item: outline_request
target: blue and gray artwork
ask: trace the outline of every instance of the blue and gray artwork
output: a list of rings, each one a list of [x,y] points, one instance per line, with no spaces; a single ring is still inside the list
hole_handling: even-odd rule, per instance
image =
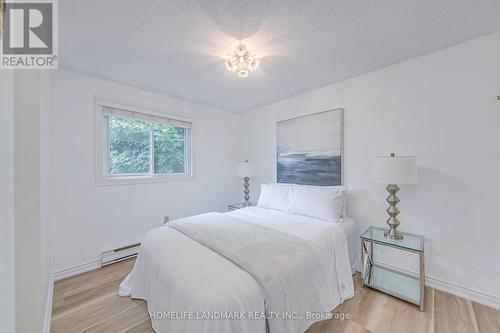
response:
[[[277,122],[277,182],[282,183],[289,183],[326,186],[341,185],[342,179],[342,109],[338,109],[283,121]]]

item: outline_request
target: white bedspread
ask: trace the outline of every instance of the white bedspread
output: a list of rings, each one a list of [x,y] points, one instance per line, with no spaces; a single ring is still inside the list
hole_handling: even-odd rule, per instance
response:
[[[232,262],[176,230],[168,227],[164,227],[152,231],[145,236],[134,270],[120,286],[120,294],[148,300],[149,311],[154,313],[152,323],[156,332],[247,332],[262,333],[266,332],[265,318],[259,315],[265,313],[264,300],[261,288],[254,277]],[[298,219],[286,214],[277,215],[259,208],[247,208],[226,214],[257,224],[263,225],[311,242],[321,255],[322,265],[313,268],[323,277],[323,282],[297,286],[296,290],[306,295],[321,293],[327,296],[319,299],[310,307],[311,311],[328,311],[334,308],[345,298],[351,297],[353,293],[352,279],[344,231],[336,224],[324,222],[314,219]],[[293,327],[303,331],[315,320],[309,317],[302,320],[295,318]],[[216,317],[233,313],[232,318],[210,320],[207,316]],[[236,319],[235,314],[243,317],[246,319]]]

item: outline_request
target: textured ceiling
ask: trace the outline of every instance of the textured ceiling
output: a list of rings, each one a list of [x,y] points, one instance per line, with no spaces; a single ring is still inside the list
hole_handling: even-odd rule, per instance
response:
[[[280,0],[267,1],[219,0],[204,1],[184,0],[60,0],[60,60],[63,68],[85,73],[215,107],[238,112],[245,111],[321,87],[407,59],[493,32],[500,31],[500,0],[332,0],[328,1]],[[238,40],[243,40],[250,50],[261,58],[261,67],[244,80],[225,70],[222,58],[238,44]]]

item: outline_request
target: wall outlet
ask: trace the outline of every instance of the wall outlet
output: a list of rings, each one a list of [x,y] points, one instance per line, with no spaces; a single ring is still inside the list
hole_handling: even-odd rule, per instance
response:
[[[164,224],[168,224],[166,223],[170,222],[170,217],[168,216],[164,216]]]

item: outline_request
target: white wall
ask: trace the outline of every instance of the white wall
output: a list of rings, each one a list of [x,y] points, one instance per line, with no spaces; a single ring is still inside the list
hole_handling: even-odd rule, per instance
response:
[[[235,175],[236,152],[239,148],[237,144],[237,115],[108,81],[67,71],[60,70],[53,73],[52,83],[54,108],[51,117],[51,145],[52,155],[50,209],[49,213],[51,231],[50,235],[53,272],[98,260],[101,251],[141,240],[145,233],[163,224],[163,215],[169,215],[172,219],[215,210],[226,211],[226,202],[238,199],[241,185]],[[125,100],[146,107],[150,107],[174,114],[184,114],[193,118],[195,123],[194,136],[196,178],[192,181],[112,186],[97,186],[95,180],[94,95],[121,101]]]
[[[14,229],[14,202],[13,193],[14,189],[13,176],[13,161],[14,157],[13,152],[14,103],[13,82],[13,71],[0,70],[0,154],[1,158],[0,167],[0,296],[0,332],[10,333],[14,332],[15,326],[15,296]]]
[[[50,94],[48,94],[48,72],[28,71],[0,71],[0,90],[2,94],[0,101],[0,153],[2,157],[0,173],[0,256],[0,295],[0,332],[40,332],[46,315],[50,284],[50,255],[47,250],[47,219],[42,216],[48,199],[48,183],[41,179],[48,169],[50,155],[48,149],[41,149],[49,144],[45,137],[49,129],[41,123],[47,123],[50,106]],[[26,314],[31,315],[26,321]]]
[[[258,179],[263,182],[276,180],[276,121],[339,107],[345,107],[345,182],[349,190],[348,211],[364,229],[370,225],[384,226],[386,218],[385,186],[371,184],[369,178],[370,163],[373,156],[395,152],[401,154],[416,154],[419,163],[420,183],[416,186],[400,186],[401,230],[425,235],[428,239],[426,246],[427,277],[436,285],[444,283],[449,287],[459,285],[458,291],[475,295],[488,294],[482,300],[500,306],[500,267],[498,244],[500,208],[499,201],[500,176],[500,102],[495,99],[500,93],[500,32],[434,53],[417,58],[267,106],[242,115],[244,152],[259,165]],[[417,266],[398,256],[392,256],[388,262],[413,271]]]
[[[49,287],[49,255],[46,249],[48,233],[46,219],[42,217],[45,201],[43,197],[47,190],[47,183],[41,180],[47,167],[48,151],[42,148],[46,144],[46,127],[42,125],[46,120],[50,107],[49,103],[50,97],[46,93],[47,80],[45,75],[39,71],[16,71],[14,75],[13,98],[14,104],[14,169],[13,176],[14,184],[15,252],[15,302],[16,332],[41,332],[43,328]]]
[[[50,326],[52,303],[53,284],[51,266],[51,255],[49,245],[49,236],[50,232],[49,227],[50,191],[51,186],[50,179],[52,163],[51,164],[52,157],[50,143],[51,133],[51,129],[50,125],[52,109],[52,98],[51,71],[40,71],[40,138],[39,142],[40,156],[40,235],[41,242],[40,245],[42,289],[42,299],[45,301],[44,306],[44,328],[47,333]]]

